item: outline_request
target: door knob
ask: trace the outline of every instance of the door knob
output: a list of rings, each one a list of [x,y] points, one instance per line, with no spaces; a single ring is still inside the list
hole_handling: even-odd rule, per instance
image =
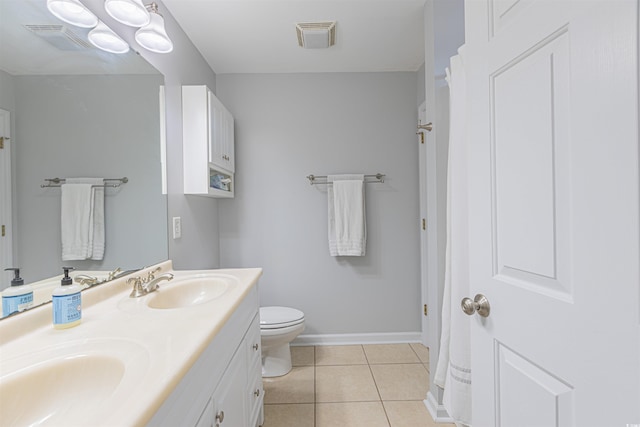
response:
[[[416,134],[418,134],[423,131],[425,130],[431,132],[433,128],[433,126],[432,122],[429,122],[429,123],[422,125],[424,124],[420,124],[417,126],[417,130]]]
[[[461,303],[461,307],[464,313],[468,315],[472,315],[476,312],[482,317],[488,317],[490,313],[490,305],[488,300],[485,296],[481,294],[477,294],[473,300],[467,297],[462,299]]]

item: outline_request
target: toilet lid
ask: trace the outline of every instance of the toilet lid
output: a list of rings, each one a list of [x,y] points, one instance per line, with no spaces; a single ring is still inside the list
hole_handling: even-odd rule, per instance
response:
[[[263,329],[271,329],[282,328],[298,324],[304,321],[304,313],[301,311],[293,308],[285,307],[274,306],[270,307],[260,307],[260,327]]]

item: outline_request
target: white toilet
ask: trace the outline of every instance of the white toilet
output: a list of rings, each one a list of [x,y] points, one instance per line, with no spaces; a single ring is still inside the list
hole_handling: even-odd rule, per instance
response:
[[[260,320],[262,355],[262,377],[275,377],[287,374],[292,369],[290,346],[290,342],[294,340],[298,335],[304,331],[304,313],[299,310],[287,307],[272,306],[270,307],[260,307]]]

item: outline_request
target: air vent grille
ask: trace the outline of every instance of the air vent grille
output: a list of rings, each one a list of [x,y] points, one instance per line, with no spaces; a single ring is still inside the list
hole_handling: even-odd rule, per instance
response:
[[[67,27],[63,25],[53,24],[36,25],[32,24],[26,24],[25,27],[32,32],[52,45],[61,50],[68,51],[73,51],[91,49],[93,48],[91,44],[81,36],[77,34]]]
[[[296,28],[299,46],[306,48],[327,48],[334,45],[336,41],[336,24],[335,20],[330,22],[320,22],[300,23],[296,24]]]

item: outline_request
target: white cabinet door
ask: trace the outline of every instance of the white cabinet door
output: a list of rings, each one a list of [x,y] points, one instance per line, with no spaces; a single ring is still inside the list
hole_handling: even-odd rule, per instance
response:
[[[217,98],[213,93],[209,91],[208,96],[209,130],[209,162],[229,172],[234,172],[234,121],[231,114]]]
[[[470,297],[484,293],[492,307],[488,318],[474,314],[471,323],[473,426],[620,426],[640,424],[639,282],[638,81],[637,66],[638,0],[597,1],[467,0],[465,4],[466,34],[465,62],[469,105],[469,204]]]
[[[214,408],[213,417],[214,415],[213,425],[217,427],[244,427],[248,425],[247,414],[248,413],[246,391],[247,378],[246,365],[246,353],[241,345],[236,352],[213,395]]]

